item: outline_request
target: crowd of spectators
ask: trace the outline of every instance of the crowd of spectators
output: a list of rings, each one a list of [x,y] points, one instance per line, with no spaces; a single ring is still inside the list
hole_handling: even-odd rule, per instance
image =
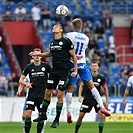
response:
[[[100,73],[103,74],[107,81],[109,89],[110,95],[114,95],[114,85],[116,85],[113,81],[112,83],[113,73],[110,72],[111,63],[116,63],[116,59],[115,54],[116,56],[115,45],[115,41],[113,33],[113,21],[112,15],[106,3],[103,6],[100,10],[93,12],[91,4],[88,2],[82,5],[77,6],[77,11],[76,9],[73,13],[73,9],[69,9],[69,15],[63,19],[61,19],[56,15],[54,10],[50,7],[49,3],[29,3],[25,4],[20,2],[14,6],[14,4],[10,2],[6,2],[5,10],[3,11],[2,15],[3,21],[33,21],[37,27],[38,31],[42,31],[46,33],[51,33],[52,35],[51,29],[53,25],[57,22],[63,23],[64,27],[64,34],[72,31],[71,25],[71,21],[73,18],[80,17],[83,21],[83,32],[89,37],[90,41],[88,45],[88,48],[86,52],[86,59],[89,66],[93,60],[97,60],[99,63],[100,69]],[[4,76],[4,73],[1,72],[0,77],[0,81],[2,81],[0,85],[0,95],[13,96],[15,96],[17,90],[18,84],[18,77],[16,77],[13,73],[7,76]],[[128,76],[132,74],[132,72],[130,69],[131,66],[123,66],[123,68],[118,66],[118,73],[116,74],[120,75],[118,81],[120,84],[119,89],[120,87],[120,95],[122,96],[123,94]],[[79,78],[75,87],[74,95],[77,96],[78,92],[78,87],[80,82]],[[47,38],[45,42],[44,40],[44,46],[46,50],[48,46],[49,45],[45,45],[49,41]],[[43,38],[41,40],[45,39],[45,36],[39,36]],[[0,63],[2,59],[0,54]],[[130,92],[130,95],[133,95],[132,92]],[[50,38],[50,36],[47,37]]]

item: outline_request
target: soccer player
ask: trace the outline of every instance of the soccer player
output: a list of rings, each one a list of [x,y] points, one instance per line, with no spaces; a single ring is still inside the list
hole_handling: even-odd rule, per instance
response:
[[[35,105],[40,113],[40,107],[42,103],[46,86],[47,81],[49,72],[50,72],[51,68],[46,62],[42,62],[41,59],[41,57],[37,56],[33,56],[34,62],[27,65],[24,70],[20,78],[19,83],[29,88],[28,96],[26,102],[26,110],[23,117],[25,118],[25,133],[29,133],[30,132],[31,124],[31,119],[32,111],[34,111],[35,107]],[[41,133],[41,132],[43,128],[44,122],[43,120],[39,120],[37,126],[37,133]],[[33,48],[33,53],[41,53],[41,50],[39,48],[35,48],[34,50]],[[24,80],[27,75],[29,75],[30,83]]]
[[[91,73],[87,64],[86,65],[85,50],[87,49],[89,41],[89,38],[83,33],[82,32],[82,23],[81,19],[77,18],[72,21],[72,27],[74,31],[74,32],[67,33],[66,36],[71,40],[74,45],[75,53],[77,57],[78,71],[78,73],[80,77],[91,91],[94,96],[95,96],[96,100],[100,106],[100,108],[101,112],[105,114],[106,116],[110,116],[110,114],[105,108],[103,104],[102,100],[98,91],[94,85],[92,79]],[[70,77],[70,79],[68,88],[68,92],[66,94],[66,98],[67,116],[67,121],[68,123],[72,123],[72,120],[70,112],[72,100],[72,94],[74,90],[74,84],[76,83],[77,77],[78,75],[74,77]],[[72,69],[71,69],[73,72],[73,63],[71,62]]]
[[[126,97],[128,96],[129,90],[133,88],[133,76],[131,76],[128,78],[127,85],[127,86],[125,90],[124,95],[123,102],[122,102],[125,108],[126,106]]]
[[[26,112],[26,103],[28,95],[29,89],[30,88],[26,88],[26,96],[23,108],[22,119],[22,121],[21,121],[24,133],[25,133],[25,120],[24,115]],[[20,96],[21,96],[22,89],[23,91],[26,86],[22,84],[20,84],[18,88],[18,90],[17,95]],[[25,81],[30,83],[29,74],[25,77],[24,81],[25,79]],[[41,132],[42,133],[44,132],[45,124],[46,126],[46,121],[44,121],[44,125]],[[31,57],[30,62],[31,63],[35,62],[34,61]]]
[[[99,114],[100,119],[99,126],[99,133],[102,133],[103,132],[104,122],[104,114],[101,113],[100,108],[96,100],[92,94],[92,93],[87,87],[84,83],[82,83],[79,88],[79,94],[78,99],[81,103],[82,99],[82,96],[81,95],[84,88],[84,98],[80,109],[80,113],[78,119],[76,123],[75,129],[75,133],[78,133],[78,131],[82,123],[82,119],[84,118],[85,114],[90,112],[92,109],[93,106],[95,108],[95,112]],[[92,75],[94,84],[99,92],[100,94],[100,89],[102,85],[103,88],[105,93],[106,101],[106,108],[108,108],[108,89],[107,87],[105,78],[98,72],[99,67],[97,62],[92,62],[91,69],[92,67]]]
[[[74,50],[74,46],[70,40],[70,39],[63,37],[63,29],[61,25],[61,24],[57,23],[59,24],[54,25],[52,31],[54,35],[54,39],[50,42],[49,48],[50,46],[50,51],[48,52],[40,53],[35,55],[37,55],[43,57],[48,57],[52,56],[53,58],[53,63],[52,61],[53,67],[50,73],[49,78],[47,82],[47,90],[46,88],[43,104],[43,110],[39,117],[36,119],[32,121],[37,122],[40,120],[45,120],[47,119],[46,112],[51,100],[51,95],[54,89],[56,89],[56,88],[58,84],[58,93],[57,95],[58,101],[56,105],[56,116],[51,126],[52,128],[56,128],[59,124],[59,120],[63,105],[63,101],[64,91],[69,81],[70,71],[70,58],[71,56],[74,63],[74,70],[71,74],[72,78],[73,77],[77,75],[77,59]],[[30,54],[31,56],[35,54],[31,52]]]

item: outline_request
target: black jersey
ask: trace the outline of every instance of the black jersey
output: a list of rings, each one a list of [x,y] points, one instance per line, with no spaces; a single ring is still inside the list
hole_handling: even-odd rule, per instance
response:
[[[31,63],[26,66],[22,74],[26,76],[28,74],[29,74],[30,82],[31,84],[32,82],[32,88],[29,88],[28,98],[29,97],[42,97],[44,96],[45,88],[46,90],[46,85],[48,77],[48,73],[50,72],[51,68],[46,62],[40,62],[42,63],[39,66],[35,66],[34,63]]]
[[[70,69],[70,55],[69,50],[75,49],[74,48],[74,46],[70,40],[71,39],[65,38],[67,37],[63,37],[59,39],[53,39],[50,44],[49,47],[53,57],[53,69],[59,70],[62,69],[68,69],[66,70]]]
[[[99,92],[100,94],[100,87],[106,84],[106,80],[105,79],[102,75],[98,73],[98,75],[97,76],[93,76],[92,74],[93,82],[95,86]],[[84,95],[85,97],[89,97],[92,96],[92,93],[90,89],[88,89],[88,88],[85,84],[84,89]]]

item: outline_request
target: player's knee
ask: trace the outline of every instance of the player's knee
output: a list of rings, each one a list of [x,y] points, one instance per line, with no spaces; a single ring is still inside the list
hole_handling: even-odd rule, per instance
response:
[[[26,111],[23,115],[24,118],[31,118],[31,114],[27,112]]]
[[[51,97],[52,91],[53,90],[47,89],[46,90],[45,95],[47,98]]]

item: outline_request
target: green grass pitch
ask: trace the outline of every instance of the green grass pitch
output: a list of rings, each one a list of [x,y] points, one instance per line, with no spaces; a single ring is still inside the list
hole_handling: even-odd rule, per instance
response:
[[[106,122],[105,124],[103,133],[133,133],[133,124],[131,121],[130,123],[126,122]],[[45,130],[45,133],[74,133],[74,130],[75,124],[76,123],[68,124],[64,122],[60,122],[60,125],[56,128],[55,129],[51,128],[50,129],[51,122],[47,122]],[[0,133],[23,133],[22,129],[21,124],[20,122],[0,122]],[[79,131],[79,133],[98,133],[98,122],[83,122],[81,127]],[[36,123],[32,123],[31,132],[29,133],[36,133]]]

